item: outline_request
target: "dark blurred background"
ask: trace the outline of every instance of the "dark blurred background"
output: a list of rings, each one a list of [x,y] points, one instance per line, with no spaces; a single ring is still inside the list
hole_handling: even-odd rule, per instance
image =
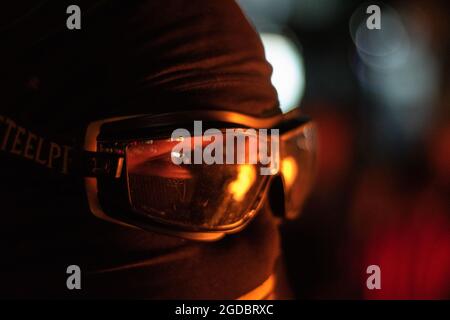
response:
[[[283,246],[289,282],[296,298],[367,299],[450,299],[450,20],[449,8],[445,1],[405,1],[369,2],[329,0],[238,0],[261,34],[268,59],[274,67],[273,82],[278,91],[282,108],[287,111],[297,105],[314,118],[318,126],[318,167],[315,188],[298,221],[283,226]],[[366,286],[366,268],[373,264],[381,267],[381,290],[369,290]],[[368,30],[366,8],[373,3],[381,8],[381,30]]]

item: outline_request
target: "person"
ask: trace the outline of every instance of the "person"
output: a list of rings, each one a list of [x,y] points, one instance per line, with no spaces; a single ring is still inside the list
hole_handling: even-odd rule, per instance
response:
[[[81,298],[214,299],[265,298],[273,293],[272,277],[279,254],[279,237],[276,220],[266,205],[245,230],[214,242],[202,243],[114,224],[97,218],[90,213],[82,178],[66,174],[70,161],[71,150],[82,144],[88,123],[101,119],[131,115],[205,109],[237,111],[256,116],[280,113],[276,92],[270,81],[271,67],[265,59],[263,47],[256,32],[233,0],[208,1],[188,0],[146,1],[142,0],[118,1],[40,1],[22,0],[5,3],[0,14],[0,33],[2,38],[0,92],[2,101],[0,109],[0,198],[2,217],[0,277],[0,296],[10,298]],[[66,27],[67,6],[77,4],[81,11],[81,28],[71,30]],[[81,274],[81,290],[68,290],[66,283],[68,277],[67,268],[72,265],[80,266]]]

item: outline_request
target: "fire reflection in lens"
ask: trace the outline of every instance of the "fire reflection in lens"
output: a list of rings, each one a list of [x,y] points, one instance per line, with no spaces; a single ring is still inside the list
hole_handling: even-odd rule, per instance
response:
[[[286,188],[290,188],[293,184],[297,176],[298,170],[298,168],[296,162],[294,158],[290,156],[283,159],[281,164],[281,168],[286,186]]]
[[[243,164],[245,165],[239,165],[237,178],[229,184],[228,189],[229,192],[232,196],[235,201],[239,202],[243,200],[246,194],[252,186],[256,179],[256,174],[254,165]]]

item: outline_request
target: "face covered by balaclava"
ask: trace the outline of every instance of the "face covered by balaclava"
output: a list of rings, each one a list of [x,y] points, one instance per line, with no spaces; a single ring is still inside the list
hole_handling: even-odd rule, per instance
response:
[[[1,55],[2,68],[5,72],[1,79],[0,140],[2,147],[0,158],[2,231],[1,296],[17,296],[183,298],[236,298],[254,289],[271,275],[278,252],[278,239],[275,223],[269,211],[264,209],[245,230],[215,243],[198,243],[116,225],[98,219],[91,214],[88,207],[82,178],[65,176],[58,164],[65,161],[64,147],[82,144],[84,131],[89,122],[115,116],[199,109],[233,110],[258,116],[279,112],[276,93],[270,81],[271,67],[265,60],[262,44],[257,34],[233,1],[166,0],[162,1],[78,1],[82,16],[81,30],[67,30],[65,8],[70,4],[63,1],[43,1],[36,4],[4,5],[8,16],[0,30],[7,48]],[[78,265],[82,271],[82,290],[68,290],[66,286],[68,265]],[[43,142],[40,155],[28,144],[39,143],[41,138]],[[63,151],[55,158],[56,144]]]

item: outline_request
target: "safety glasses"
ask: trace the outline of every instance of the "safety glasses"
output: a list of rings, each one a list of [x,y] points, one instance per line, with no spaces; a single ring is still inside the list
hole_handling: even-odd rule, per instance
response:
[[[211,241],[219,239],[226,234],[237,232],[246,226],[258,212],[267,198],[274,214],[290,219],[297,217],[304,201],[311,188],[314,173],[315,153],[315,132],[313,123],[306,117],[302,116],[297,109],[289,114],[260,118],[229,111],[199,111],[137,116],[96,121],[88,126],[85,143],[86,164],[84,171],[87,195],[92,213],[99,218],[125,225],[194,240]]]

